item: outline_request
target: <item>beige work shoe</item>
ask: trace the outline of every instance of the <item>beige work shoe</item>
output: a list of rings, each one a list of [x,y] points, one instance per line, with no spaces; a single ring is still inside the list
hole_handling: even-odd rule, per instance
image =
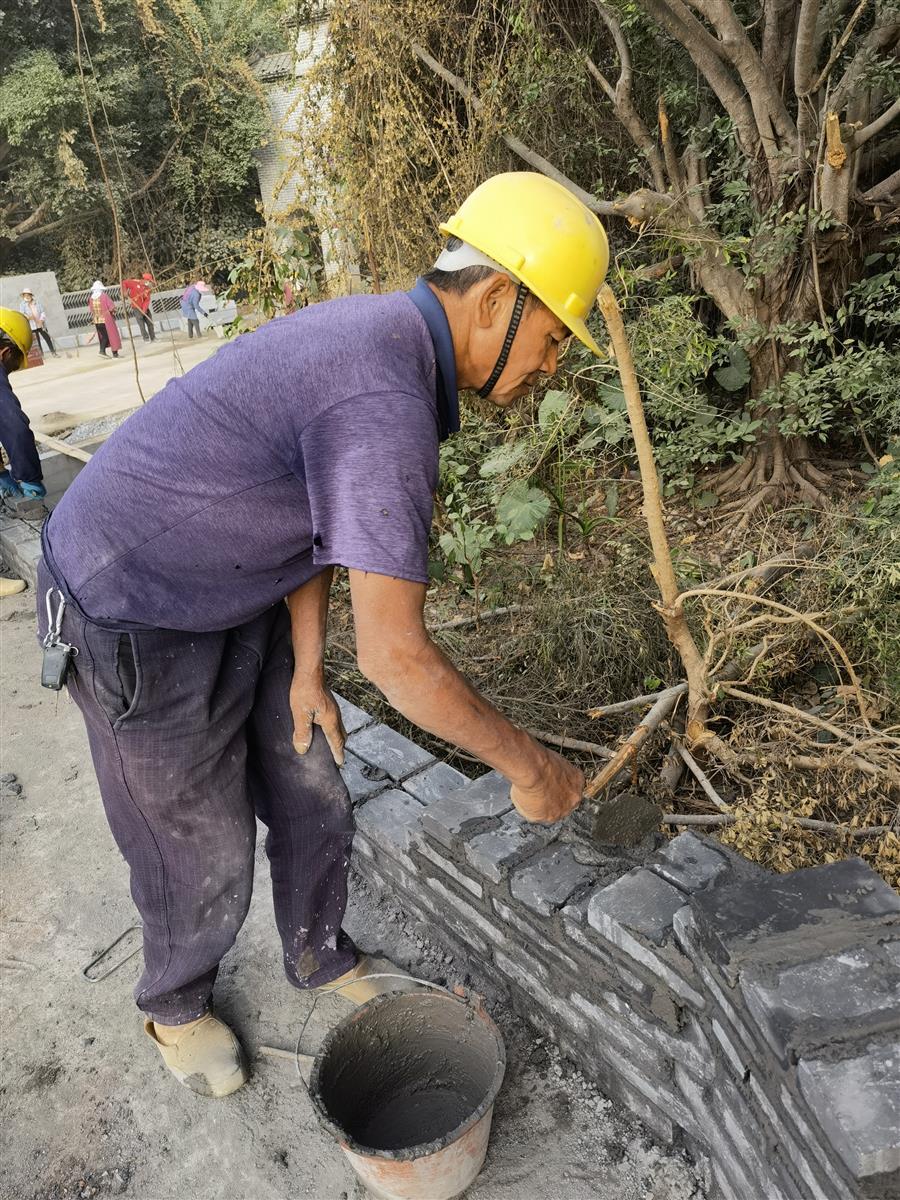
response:
[[[249,1079],[243,1050],[236,1036],[226,1024],[210,1014],[182,1026],[157,1026],[150,1018],[144,1021],[145,1032],[157,1047],[168,1069],[184,1086],[201,1095],[216,1097],[225,1097],[240,1088]]]
[[[0,598],[6,598],[20,593],[26,589],[26,580],[0,577]]]
[[[354,967],[343,975],[332,981],[312,990],[317,994],[324,994],[334,991],[356,1004],[361,1005],[370,999],[387,991],[398,990],[399,979],[367,977],[385,973],[409,977],[407,973],[386,959],[374,960],[368,956],[362,956]],[[399,990],[408,990],[408,987],[401,984]]]

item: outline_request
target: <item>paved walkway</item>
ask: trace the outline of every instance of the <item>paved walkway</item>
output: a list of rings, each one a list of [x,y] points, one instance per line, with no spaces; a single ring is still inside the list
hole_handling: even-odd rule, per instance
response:
[[[43,366],[15,373],[12,380],[15,392],[35,429],[51,434],[81,422],[134,407],[141,402],[131,346],[126,339],[118,359],[101,359],[95,346],[60,352],[58,358],[46,357]],[[160,333],[153,344],[136,343],[137,373],[144,398],[148,399],[173,376],[182,374],[223,346],[224,342],[211,334],[191,341],[182,333]]]

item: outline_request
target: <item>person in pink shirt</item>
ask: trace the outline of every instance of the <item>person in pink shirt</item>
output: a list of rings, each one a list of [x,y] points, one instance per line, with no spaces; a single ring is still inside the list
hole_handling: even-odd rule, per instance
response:
[[[104,284],[99,280],[95,280],[90,294],[89,306],[99,343],[100,356],[107,357],[106,350],[111,349],[113,357],[117,357],[122,344],[115,318],[115,311]]]

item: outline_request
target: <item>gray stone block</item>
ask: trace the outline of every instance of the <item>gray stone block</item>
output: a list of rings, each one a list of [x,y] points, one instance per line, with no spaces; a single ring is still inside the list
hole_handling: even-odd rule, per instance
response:
[[[341,774],[348,789],[352,803],[356,806],[373,795],[390,787],[393,782],[387,772],[378,767],[373,767],[359,759],[350,752],[346,752]]]
[[[798,1067],[798,1078],[802,1094],[816,1120],[854,1178],[862,1182],[881,1175],[889,1178],[877,1180],[888,1196],[889,1179],[895,1188],[900,1189],[900,1039],[885,1043],[872,1042],[863,1054],[836,1061],[821,1059],[802,1059]]]
[[[512,810],[508,782],[496,772],[491,772],[486,775],[428,805],[423,815],[422,826],[432,837],[450,850],[459,840],[465,838],[491,824],[497,823],[493,820]]]
[[[399,782],[434,760],[432,754],[387,726],[382,724],[374,724],[348,737],[347,747],[352,753],[370,765],[385,770],[394,782]]]
[[[750,1011],[770,1048],[785,1064],[792,1057],[814,1057],[815,1051],[831,1042],[842,1040],[850,1027],[855,1038],[890,1029],[900,1029],[900,970],[875,948],[856,947],[803,964],[773,969],[755,966],[741,972],[741,989]]]
[[[438,852],[423,839],[418,842],[418,853],[437,867],[473,895],[480,899],[483,895],[483,889],[481,883],[464,872]],[[417,801],[410,799],[411,804],[417,805]],[[420,806],[418,812],[421,817],[422,811]]]
[[[422,805],[429,805],[464,786],[470,782],[463,773],[443,762],[438,762],[405,780],[403,789],[412,794]]]
[[[471,865],[493,882],[498,883],[507,876],[510,870],[530,855],[553,840],[558,828],[531,824],[524,821],[515,810],[505,815],[497,828],[471,837],[465,845],[465,855]]]
[[[375,718],[360,708],[335,692],[335,699],[340,710],[345,731],[348,736],[374,723]]]
[[[743,966],[755,962],[778,964],[803,961],[851,946],[878,932],[886,937],[891,929],[900,927],[900,898],[862,859],[852,858],[836,863],[796,871],[785,875],[774,874],[715,885],[690,897],[698,939],[704,951],[733,984]]]
[[[639,868],[597,892],[591,898],[588,909],[588,923],[603,936],[617,944],[610,935],[612,930],[621,927],[660,947],[668,939],[674,915],[685,903],[684,896],[675,888],[646,869]]]
[[[575,891],[590,884],[595,877],[593,869],[577,862],[567,844],[548,847],[530,859],[513,873],[510,880],[510,890],[513,897],[534,911],[544,916],[549,916],[562,907]]]
[[[588,905],[588,925],[608,941],[660,979],[681,999],[702,1010],[706,1002],[698,989],[698,982],[690,962],[671,945],[669,935],[675,914],[685,901],[682,893],[646,869],[641,868],[593,894]]]
[[[729,863],[724,853],[711,840],[686,831],[675,837],[645,865],[668,883],[685,892],[694,892],[706,887],[723,876],[729,869]]]
[[[356,812],[356,825],[370,840],[390,854],[393,850],[406,854],[414,843],[422,807],[416,801],[401,790],[389,790],[370,798]]]
[[[663,1027],[641,1017],[634,1007],[613,992],[605,992],[604,999],[609,1008],[618,1016],[621,1026],[630,1030],[635,1041],[645,1046],[654,1048],[659,1058],[680,1062],[683,1067],[703,1082],[711,1082],[715,1071],[714,1060],[708,1048],[704,1049],[690,1040],[690,1036],[676,1036]]]

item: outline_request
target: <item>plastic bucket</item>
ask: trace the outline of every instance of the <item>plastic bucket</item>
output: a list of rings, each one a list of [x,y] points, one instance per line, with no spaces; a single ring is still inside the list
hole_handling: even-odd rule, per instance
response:
[[[494,1105],[505,1072],[505,1050],[501,1035],[479,1000],[462,1000],[443,993],[392,993],[371,999],[330,1031],[314,1061],[309,1092],[323,1127],[337,1140],[367,1190],[379,1200],[451,1200],[462,1193],[476,1177],[485,1159]]]

